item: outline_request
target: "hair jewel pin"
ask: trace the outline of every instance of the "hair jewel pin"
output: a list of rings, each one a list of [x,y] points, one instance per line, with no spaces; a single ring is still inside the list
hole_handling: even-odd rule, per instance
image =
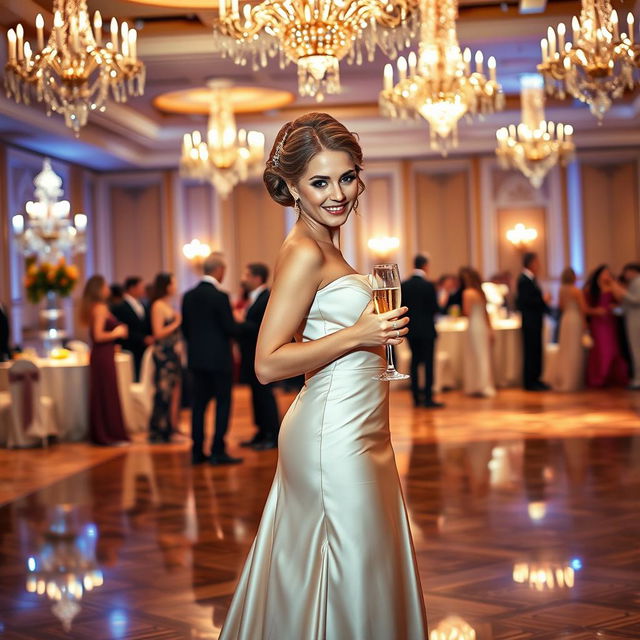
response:
[[[274,167],[278,166],[280,155],[282,151],[284,144],[289,132],[288,132],[283,135],[281,140],[278,144],[275,151],[272,159],[272,163]]]

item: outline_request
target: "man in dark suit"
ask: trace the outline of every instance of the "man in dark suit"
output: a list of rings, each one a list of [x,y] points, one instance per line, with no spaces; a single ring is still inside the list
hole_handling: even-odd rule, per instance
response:
[[[548,294],[543,295],[536,278],[540,270],[540,260],[536,253],[526,252],[523,258],[523,270],[518,279],[516,306],[522,316],[523,362],[523,380],[524,388],[531,391],[538,391],[549,390],[548,386],[540,380],[542,372],[543,342],[542,338],[544,314],[550,312]]]
[[[240,335],[240,327],[234,320],[228,294],[220,289],[226,268],[225,260],[221,254],[213,253],[203,263],[204,276],[198,285],[185,294],[182,303],[182,332],[187,343],[188,363],[193,385],[192,424],[192,464],[199,464],[208,461],[214,465],[236,464],[242,462],[241,458],[232,457],[227,454],[224,440],[228,427],[231,408],[232,384],[232,361],[231,338]],[[211,398],[216,398],[216,414],[214,438],[210,458],[203,454],[204,429],[204,414]]]
[[[429,408],[442,408],[444,404],[434,401],[432,396],[435,342],[437,337],[435,326],[435,316],[439,311],[435,286],[427,278],[429,259],[423,255],[417,255],[414,260],[414,271],[412,277],[402,283],[402,304],[408,307],[411,320],[407,337],[412,354],[411,361],[411,384],[414,406],[423,406]],[[425,386],[421,393],[419,388],[418,369],[419,365],[424,365],[425,371]]]
[[[117,319],[128,327],[128,338],[119,342],[123,349],[131,352],[134,360],[135,380],[139,382],[141,365],[144,352],[148,346],[153,343],[149,314],[148,310],[142,301],[145,291],[144,283],[141,277],[133,276],[126,279],[124,287],[123,301],[113,307],[113,314]]]
[[[255,373],[255,363],[256,347],[259,329],[266,310],[270,290],[265,286],[269,276],[269,270],[267,266],[261,263],[252,263],[246,267],[242,280],[242,287],[248,295],[248,304],[244,318],[241,324],[241,334],[239,340],[241,352],[241,381],[250,385],[252,394],[252,402],[254,423],[257,427],[258,431],[252,439],[241,443],[241,446],[251,447],[257,450],[265,450],[277,447],[277,440],[280,420],[276,401],[274,395],[272,385],[264,385],[259,382]]]
[[[10,325],[7,311],[1,303],[0,306],[0,362],[10,359],[10,349],[9,345],[10,337]]]

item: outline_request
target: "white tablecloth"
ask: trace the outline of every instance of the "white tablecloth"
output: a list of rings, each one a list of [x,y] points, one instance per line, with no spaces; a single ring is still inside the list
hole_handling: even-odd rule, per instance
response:
[[[53,399],[57,426],[60,440],[79,441],[87,439],[89,423],[89,378],[88,355],[72,353],[69,357],[61,360],[46,358],[40,358],[35,361],[41,372],[41,389],[43,394]],[[116,354],[116,367],[120,397],[125,425],[129,426],[132,413],[130,387],[133,380],[133,365],[131,353],[124,352]],[[0,390],[8,390],[8,372],[11,362],[0,363]]]
[[[465,351],[465,340],[468,323],[466,318],[445,318],[438,320],[436,327],[438,334],[436,345],[436,358],[434,388],[437,392],[444,388],[461,388],[463,384],[463,367]],[[495,338],[492,349],[495,381],[497,387],[515,386],[521,384],[522,370],[522,345],[520,331],[521,322],[518,316],[504,319],[497,318],[492,320]],[[398,369],[408,374],[411,354],[406,340],[396,351]]]

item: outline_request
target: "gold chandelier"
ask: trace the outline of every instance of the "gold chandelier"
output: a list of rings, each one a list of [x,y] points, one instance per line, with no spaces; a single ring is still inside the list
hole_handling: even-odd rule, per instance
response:
[[[102,19],[99,11],[95,12],[92,26],[85,0],[53,0],[54,17],[53,28],[45,43],[44,20],[40,13],[36,18],[37,48],[33,51],[28,41],[24,41],[24,29],[21,24],[8,31],[8,59],[5,69],[5,84],[8,95],[28,105],[33,92],[38,102],[45,102],[48,116],[52,111],[64,115],[66,125],[78,135],[81,128],[86,125],[90,112],[96,110],[104,111],[109,89],[117,102],[125,101],[128,95],[143,95],[146,67],[137,59],[137,32],[124,21],[120,27],[114,17],[110,25],[110,41],[102,43]]]
[[[232,0],[228,7],[227,0],[219,0],[219,18],[215,42],[218,51],[242,65],[251,59],[254,69],[266,66],[270,58],[279,56],[281,69],[290,60],[298,65],[299,92],[301,96],[315,96],[320,102],[326,94],[340,93],[339,61],[346,57],[348,63],[362,64],[364,47],[368,60],[372,61],[378,45],[387,56],[395,56],[398,48],[408,46],[408,38],[414,34],[414,22],[411,18],[417,0],[264,0],[257,5],[245,4],[241,14],[237,0]]]
[[[572,139],[573,129],[571,125],[557,124],[546,121],[544,111],[544,95],[542,78],[536,75],[522,77],[521,100],[522,120],[520,124],[499,129],[496,134],[498,145],[496,151],[500,164],[503,168],[514,168],[520,170],[530,181],[535,188],[541,187],[545,177],[552,167],[559,163],[564,166],[574,158],[575,146]]]
[[[558,25],[557,31],[549,26],[547,37],[541,40],[542,62],[537,69],[545,76],[547,93],[563,98],[567,93],[573,97],[588,104],[593,115],[601,120],[612,104],[612,100],[621,97],[626,89],[633,89],[635,82],[635,72],[640,64],[640,47],[634,43],[634,16],[629,12],[627,19],[627,32],[621,31],[617,11],[613,10],[609,0],[582,0],[581,17],[574,16],[572,21],[573,43],[565,41],[566,27],[563,22]]]
[[[222,197],[227,197],[237,183],[259,174],[262,170],[264,162],[264,135],[257,131],[237,130],[228,82],[219,80],[208,83],[212,94],[209,118],[207,140],[203,140],[199,130],[184,135],[180,167],[182,176],[210,182]]]
[[[458,4],[457,0],[420,0],[421,23],[419,53],[410,52],[408,59],[401,57],[397,60],[399,80],[394,87],[393,65],[387,64],[384,71],[384,87],[379,100],[381,111],[386,117],[401,118],[421,116],[430,124],[431,147],[446,155],[450,148],[457,146],[457,123],[464,114],[483,114],[503,109],[504,99],[501,88],[496,79],[496,63],[492,56],[488,61],[489,79],[483,72],[483,53],[479,50],[475,56],[476,71],[472,71],[470,49],[461,50],[457,38],[456,21]]]

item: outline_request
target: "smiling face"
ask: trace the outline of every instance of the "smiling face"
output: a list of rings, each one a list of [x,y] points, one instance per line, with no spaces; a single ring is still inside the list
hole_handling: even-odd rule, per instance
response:
[[[314,156],[297,184],[288,185],[293,197],[300,200],[302,216],[327,227],[338,227],[346,222],[358,195],[358,183],[356,165],[348,153],[343,151],[336,151],[324,150]]]

